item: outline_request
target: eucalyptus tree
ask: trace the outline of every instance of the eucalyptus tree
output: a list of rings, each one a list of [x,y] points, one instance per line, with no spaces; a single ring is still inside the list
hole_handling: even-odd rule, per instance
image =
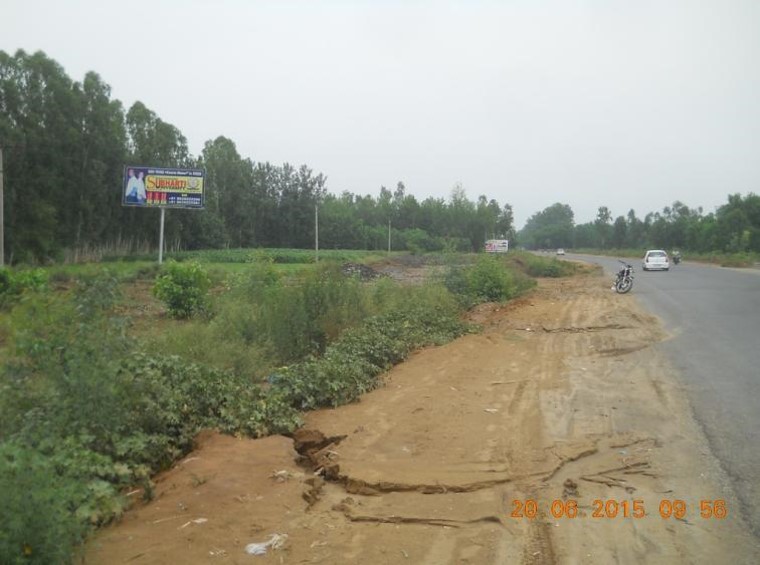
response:
[[[596,219],[594,223],[597,229],[599,245],[601,248],[605,248],[609,240],[610,232],[610,222],[613,216],[607,206],[599,206]]]
[[[525,226],[518,236],[521,243],[531,248],[571,247],[573,243],[574,227],[574,213],[568,204],[556,203],[534,214],[530,217]]]
[[[115,208],[109,203],[109,190],[116,191],[118,163],[123,159],[125,144],[123,114],[120,103],[110,100],[110,90],[95,73],[89,73],[82,84],[71,81],[59,64],[40,51],[30,55],[21,49],[12,56],[0,51],[0,143],[13,148],[5,167],[7,191],[5,197],[9,255],[13,261],[45,260],[58,256],[64,248],[103,240],[113,223]]]

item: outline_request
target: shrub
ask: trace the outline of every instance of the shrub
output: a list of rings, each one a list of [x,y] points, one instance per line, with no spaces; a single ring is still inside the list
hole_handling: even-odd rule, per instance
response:
[[[498,257],[484,256],[478,259],[477,263],[468,273],[469,289],[478,302],[494,302],[507,300],[515,296],[515,286],[510,273]]]
[[[454,265],[449,267],[446,271],[443,278],[443,282],[446,288],[459,299],[464,307],[469,307],[473,305],[473,298],[470,291],[469,280],[466,268]]]
[[[206,312],[208,304],[208,293],[211,283],[207,273],[198,262],[178,263],[171,261],[166,266],[161,274],[157,278],[153,289],[154,295],[165,303],[170,315],[176,318],[188,318],[198,313]]]
[[[504,301],[512,298],[527,287],[524,281],[518,284],[513,273],[508,270],[500,258],[488,255],[481,255],[473,267],[451,266],[444,275],[444,283],[447,289],[457,296],[462,306],[469,307],[479,303],[486,302]]]
[[[285,285],[269,263],[253,264],[249,271],[230,280],[231,291],[219,301],[219,313],[215,322],[228,337],[248,345],[254,344],[269,350],[275,363],[286,363],[313,354],[320,354],[327,344],[347,328],[357,324],[367,315],[367,289],[357,280],[343,276],[337,265],[320,265],[297,280],[291,280]]]
[[[422,303],[416,307],[408,307],[370,318],[362,326],[347,331],[327,349],[323,358],[310,360],[288,368],[273,379],[273,385],[282,390],[288,403],[300,409],[311,409],[328,406],[336,406],[357,400],[362,394],[376,387],[381,383],[375,378],[381,373],[404,359],[415,349],[428,345],[445,343],[467,332],[467,327],[459,321],[457,313],[446,304],[437,307]]]
[[[299,414],[280,393],[251,383],[250,379],[167,356],[151,356],[136,352],[136,343],[126,338],[124,320],[115,315],[115,280],[106,276],[82,282],[71,296],[48,293],[25,300],[13,310],[8,358],[0,376],[0,496],[13,517],[0,522],[0,556],[19,556],[11,562],[65,563],[71,549],[90,525],[102,523],[121,513],[125,505],[119,491],[128,485],[143,484],[150,494],[149,476],[191,449],[193,440],[200,428],[213,427],[225,432],[258,436],[292,431],[299,423]]]
[[[300,421],[297,412],[275,395],[252,383],[248,379],[202,365],[185,362],[178,357],[153,357],[137,353],[122,366],[123,375],[140,383],[143,404],[138,412],[143,419],[139,428],[148,431],[159,430],[173,438],[179,451],[187,451],[197,430],[207,427],[213,427],[229,433],[244,433],[255,437],[291,431]]]
[[[721,256],[719,262],[722,267],[742,268],[751,267],[756,261],[757,257],[748,252],[740,252],[742,253],[726,254]]]
[[[14,271],[12,279],[12,288],[19,292],[28,289],[39,291],[44,290],[47,284],[48,278],[47,272],[42,269],[29,269],[29,270]]]
[[[34,269],[15,271],[4,267],[0,267],[0,305],[4,306],[8,306],[16,303],[22,294],[27,291],[33,291],[38,292],[43,291],[47,288],[48,276],[46,271],[42,269]]]
[[[75,501],[81,499],[85,489],[83,485],[59,475],[51,461],[33,450],[15,443],[3,442],[0,446],[0,496],[3,502],[3,520],[0,526],[0,553],[3,563],[14,564],[44,564],[69,562],[75,546],[82,540],[87,528],[72,512],[75,508]]]
[[[550,277],[555,278],[569,276],[578,271],[578,264],[567,261],[559,260],[553,257],[543,257],[528,252],[516,251],[510,253],[507,258],[508,263],[516,269],[532,277]]]

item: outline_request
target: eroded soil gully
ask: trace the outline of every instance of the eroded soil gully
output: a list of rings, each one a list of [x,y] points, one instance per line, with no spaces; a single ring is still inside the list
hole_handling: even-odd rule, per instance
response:
[[[503,476],[494,479],[462,484],[445,484],[438,482],[431,484],[418,483],[410,484],[382,481],[371,483],[340,473],[338,445],[347,435],[326,437],[319,430],[302,428],[293,434],[294,448],[299,455],[298,463],[308,473],[321,480],[310,482],[315,488],[303,496],[312,506],[318,499],[322,485],[325,481],[341,486],[347,494],[375,496],[385,493],[414,492],[427,495],[455,493],[468,493],[510,483],[516,483],[537,478],[543,482],[549,481],[568,464],[599,453],[598,441],[593,447],[583,447],[576,453],[566,456],[559,455],[552,449],[552,453],[558,460],[551,471],[539,471],[520,476],[508,476],[503,469],[490,469],[486,471]],[[581,476],[580,479],[620,487],[633,492],[634,488],[623,486],[623,482],[608,475],[614,473],[655,475],[646,471],[650,466],[647,461],[636,461],[613,468],[600,471],[594,476]],[[613,444],[607,448],[623,448],[646,443],[656,445],[655,441],[648,438],[643,438]],[[413,523],[414,520],[399,520]]]

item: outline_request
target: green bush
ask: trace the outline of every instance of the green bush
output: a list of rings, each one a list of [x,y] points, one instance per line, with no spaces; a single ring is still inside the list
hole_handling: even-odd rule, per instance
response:
[[[464,307],[471,307],[474,303],[470,287],[469,278],[467,274],[467,268],[462,266],[452,265],[445,272],[443,278],[443,282],[445,286],[453,295],[457,296]]]
[[[37,564],[66,563],[70,561],[73,550],[82,540],[86,531],[86,525],[73,513],[76,509],[75,503],[83,497],[85,489],[83,485],[61,476],[56,470],[51,460],[28,448],[17,443],[0,443],[0,495],[3,507],[3,519],[0,525],[0,553],[2,563],[13,564]]]
[[[198,262],[182,263],[170,261],[165,267],[162,273],[158,275],[153,289],[154,295],[165,303],[170,315],[176,318],[188,318],[196,314],[206,312],[208,305],[208,293],[211,282],[205,269]]]
[[[425,304],[417,307],[406,308],[370,318],[361,326],[347,331],[327,349],[323,357],[307,361],[288,368],[273,378],[273,384],[283,391],[289,404],[305,410],[328,406],[336,406],[357,400],[361,395],[381,384],[376,377],[390,367],[406,358],[411,351],[427,345],[442,344],[467,332],[467,327],[459,321],[456,311],[447,306],[437,307]]]
[[[22,291],[26,289],[31,289],[37,291],[45,290],[48,280],[48,276],[46,271],[42,269],[32,269],[28,270],[15,271],[13,278],[13,285],[17,291]]]
[[[176,357],[149,357],[142,354],[131,354],[109,365],[98,359],[89,375],[81,365],[71,366],[72,374],[62,370],[55,380],[36,373],[34,385],[30,380],[12,379],[27,387],[24,395],[10,394],[10,387],[2,387],[3,436],[0,440],[0,492],[7,515],[0,527],[0,556],[18,555],[20,560],[27,544],[39,563],[62,563],[87,529],[121,514],[126,504],[119,491],[130,485],[142,484],[148,496],[151,491],[149,477],[189,451],[199,430],[209,428],[256,437],[277,433],[291,433],[300,423],[300,415],[280,392],[260,387],[231,374],[182,361]],[[28,400],[20,405],[12,401],[16,395]],[[70,380],[85,381],[74,385],[65,382]],[[30,390],[43,384],[43,392]]]
[[[485,256],[480,257],[475,266],[470,269],[468,276],[470,290],[478,302],[494,302],[507,300],[515,296],[515,286],[511,274],[505,267],[498,257]]]
[[[148,496],[151,491],[149,477],[191,449],[194,436],[203,427],[255,436],[292,431],[300,422],[299,414],[280,392],[254,384],[248,378],[167,356],[151,356],[137,351],[137,343],[127,337],[125,320],[116,315],[117,282],[106,276],[82,282],[71,296],[47,293],[25,299],[12,311],[8,358],[0,376],[0,497],[13,516],[0,522],[0,555],[42,563],[61,563],[88,528],[119,515],[126,504],[119,491],[130,485],[142,484]]]
[[[131,357],[123,366],[124,376],[139,382],[142,387],[142,405],[137,413],[143,418],[140,428],[149,431],[156,430],[170,435],[176,443],[175,447],[184,453],[191,445],[192,439],[199,429],[211,427],[230,433],[242,433],[255,437],[291,431],[300,422],[298,413],[275,395],[254,384],[250,380],[202,365],[188,363],[175,356],[169,357],[154,357],[138,354]],[[167,453],[170,457],[166,462],[170,462],[175,454]]]
[[[311,354],[320,354],[329,342],[334,339],[345,329],[361,322],[368,313],[368,289],[357,280],[344,276],[335,264],[321,264],[301,277],[284,282],[269,263],[252,264],[249,270],[230,279],[228,293],[219,299],[217,307],[218,314],[213,324],[219,328],[221,338],[238,342],[243,346],[254,345],[269,352],[276,364],[288,363]]]
[[[44,291],[47,287],[48,279],[48,275],[46,271],[42,269],[14,270],[0,266],[0,306],[9,306],[17,302],[23,293],[27,291],[32,291],[37,292]]]
[[[481,255],[473,266],[468,267],[452,265],[444,274],[444,283],[447,289],[457,296],[463,307],[470,307],[481,302],[497,302],[511,299],[527,287],[524,281],[516,282],[516,277],[505,265],[501,258],[490,255]]]
[[[532,253],[520,251],[510,252],[507,258],[507,262],[516,269],[532,277],[548,277],[555,278],[574,275],[578,270],[578,265],[569,261],[559,260],[553,257],[544,257]]]

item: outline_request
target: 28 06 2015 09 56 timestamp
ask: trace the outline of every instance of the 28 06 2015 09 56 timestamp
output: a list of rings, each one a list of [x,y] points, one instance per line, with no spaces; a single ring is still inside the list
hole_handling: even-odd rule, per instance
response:
[[[683,500],[663,498],[659,500],[659,504],[646,506],[643,499],[593,499],[587,508],[580,508],[577,499],[556,499],[550,502],[540,504],[534,499],[513,499],[510,517],[518,519],[533,519],[537,517],[550,516],[557,519],[562,518],[574,519],[579,518],[604,519],[623,518],[641,519],[647,516],[658,516],[663,520],[676,519],[682,520],[695,516],[705,519],[725,519],[728,514],[728,507],[724,499],[710,499],[700,500],[698,504],[690,504]]]

